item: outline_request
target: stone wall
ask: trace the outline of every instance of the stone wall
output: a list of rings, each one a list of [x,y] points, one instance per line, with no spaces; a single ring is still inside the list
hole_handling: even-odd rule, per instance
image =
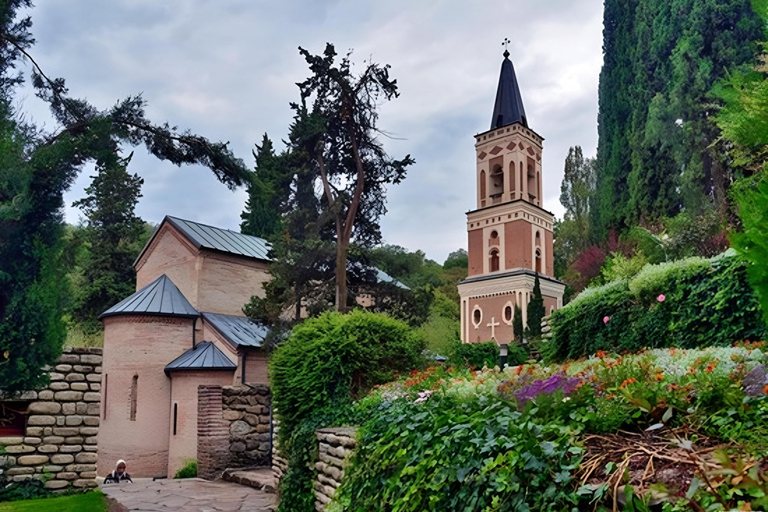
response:
[[[273,472],[278,481],[281,479],[287,470],[288,466],[288,461],[282,455],[278,447],[279,443],[278,437],[279,433],[279,422],[276,417],[276,414],[273,410],[272,421],[272,460],[271,460]]]
[[[96,487],[97,465],[97,435],[99,427],[102,353],[101,348],[66,348],[50,372],[50,384],[45,388],[35,391],[28,391],[12,397],[4,397],[4,400],[14,400],[29,401],[24,437],[0,437],[0,446],[4,447],[5,453],[0,456],[0,479],[16,482],[31,478],[49,478],[45,485],[50,489],[63,489],[71,485],[77,488]],[[108,468],[102,468],[102,472],[108,472]]]
[[[315,507],[318,512],[323,511],[325,507],[331,500],[336,490],[341,483],[344,473],[344,469],[347,465],[349,457],[356,447],[356,428],[352,427],[319,429],[315,432],[318,439],[318,459],[314,466],[317,472],[314,484],[316,502]]]
[[[227,386],[223,387],[223,419],[229,422],[230,457],[230,467],[240,467],[263,466],[269,465],[271,457],[270,426],[270,419],[271,396],[269,386],[253,384],[249,385]]]
[[[218,477],[224,469],[263,466],[269,466],[271,462],[270,414],[271,398],[269,385],[207,386],[198,387],[198,476],[209,479]]]

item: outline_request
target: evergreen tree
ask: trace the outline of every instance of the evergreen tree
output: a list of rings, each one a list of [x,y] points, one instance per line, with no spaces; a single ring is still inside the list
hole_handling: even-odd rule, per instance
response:
[[[287,189],[284,185],[285,176],[282,159],[274,151],[272,142],[265,133],[261,145],[256,145],[257,152],[252,152],[256,162],[256,167],[247,188],[248,196],[245,209],[241,215],[242,220],[241,227],[241,233],[268,239],[280,231],[280,203],[286,199]]]
[[[130,97],[101,112],[86,101],[70,98],[63,79],[49,79],[27,51],[33,43],[30,18],[17,19],[18,10],[31,6],[29,0],[10,0],[0,4],[0,387],[6,390],[30,389],[40,385],[46,378],[43,366],[53,363],[60,352],[66,333],[62,319],[63,305],[69,293],[62,260],[63,197],[86,162],[95,162],[98,169],[109,169],[119,162],[119,144],[145,145],[151,154],[176,164],[196,163],[208,166],[222,182],[232,188],[243,184],[249,173],[239,159],[235,158],[224,143],[213,142],[188,132],[181,133],[167,124],[157,125],[146,119],[143,100],[140,96]],[[34,68],[32,82],[38,96],[47,101],[58,124],[56,132],[49,134],[18,121],[24,117],[10,107],[15,89],[23,80],[13,69],[20,58],[27,58]]]
[[[629,225],[640,223],[651,224],[666,216],[673,216],[684,209],[695,215],[713,206],[726,207],[726,190],[733,178],[730,164],[718,154],[722,146],[714,143],[721,137],[710,118],[715,111],[711,96],[712,86],[731,68],[752,60],[763,33],[763,25],[747,0],[689,0],[685,2],[669,2],[665,0],[606,0],[604,10],[604,60],[599,87],[598,139],[596,193],[590,209],[592,241],[603,241],[610,230],[622,231]]]
[[[513,333],[515,341],[521,344],[524,337],[524,326],[522,314],[522,311],[519,305],[515,304],[514,310],[513,329]]]
[[[536,273],[532,295],[528,305],[527,320],[527,326],[528,336],[532,338],[539,338],[541,335],[541,320],[545,315],[545,311],[543,297],[541,291],[538,273]]]
[[[555,233],[554,256],[556,269],[555,276],[561,276],[565,270],[588,245],[589,241],[590,220],[589,216],[590,204],[594,195],[595,187],[595,164],[594,159],[584,158],[580,146],[570,147],[565,163],[564,176],[561,186],[560,202],[565,209],[564,219],[555,223]]]
[[[300,47],[300,52],[309,65],[312,75],[299,85],[302,103],[291,104],[296,114],[297,135],[293,140],[294,148],[307,157],[307,164],[322,185],[321,217],[326,217],[332,224],[336,256],[333,266],[335,270],[335,307],[337,311],[345,312],[350,304],[347,280],[348,262],[353,233],[355,244],[363,249],[380,243],[381,235],[378,220],[385,212],[385,186],[390,183],[398,184],[405,176],[407,167],[414,163],[410,155],[401,160],[394,160],[387,155],[377,137],[378,106],[382,100],[390,100],[398,96],[396,80],[390,80],[388,67],[369,62],[359,76],[353,76],[349,55],[336,64],[336,53],[333,44],[327,44],[323,55],[315,56]],[[311,100],[311,109],[307,107],[307,100]]]
[[[101,323],[96,319],[99,314],[135,291],[136,281],[133,262],[137,255],[136,247],[144,232],[144,223],[135,213],[135,207],[141,195],[142,178],[127,172],[130,157],[99,168],[90,186],[85,189],[86,197],[72,204],[81,208],[87,218],[83,238],[90,248],[84,258],[81,284],[76,291],[73,316],[81,325],[85,334],[91,334],[101,329]]]

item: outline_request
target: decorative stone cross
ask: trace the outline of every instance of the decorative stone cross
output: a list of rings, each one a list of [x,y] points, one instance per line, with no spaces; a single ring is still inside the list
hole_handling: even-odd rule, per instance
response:
[[[491,322],[486,325],[491,328],[491,337],[494,341],[495,339],[495,327],[500,325],[500,323],[499,322],[495,322],[495,317],[492,317]]]

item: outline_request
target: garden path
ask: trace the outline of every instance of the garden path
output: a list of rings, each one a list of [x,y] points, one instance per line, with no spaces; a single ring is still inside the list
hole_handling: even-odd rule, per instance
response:
[[[162,480],[138,479],[132,484],[108,485],[102,487],[102,491],[122,505],[130,512],[273,512],[278,504],[276,495],[252,488],[221,480],[209,481],[197,478],[178,480]]]

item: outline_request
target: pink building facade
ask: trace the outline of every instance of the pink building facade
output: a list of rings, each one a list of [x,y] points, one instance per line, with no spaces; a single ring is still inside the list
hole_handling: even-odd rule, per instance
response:
[[[512,63],[505,51],[490,130],[475,135],[476,165],[476,209],[467,213],[468,249],[469,266],[467,278],[459,284],[462,342],[471,343],[493,340],[504,345],[514,341],[513,328],[515,305],[519,306],[526,326],[528,304],[532,296],[535,276],[539,276],[546,314],[560,308],[565,285],[553,277],[553,215],[543,208],[542,187],[542,163],[543,138],[529,127]]]
[[[187,459],[195,459],[197,454],[197,394],[199,385],[228,385],[244,383],[268,384],[266,360],[262,347],[266,329],[251,322],[242,314],[242,307],[252,296],[264,294],[262,284],[269,279],[266,241],[259,238],[166,216],[136,261],[137,292],[100,315],[105,327],[101,419],[98,437],[98,470],[102,475],[111,470],[118,459],[125,459],[133,477],[172,477]]]

